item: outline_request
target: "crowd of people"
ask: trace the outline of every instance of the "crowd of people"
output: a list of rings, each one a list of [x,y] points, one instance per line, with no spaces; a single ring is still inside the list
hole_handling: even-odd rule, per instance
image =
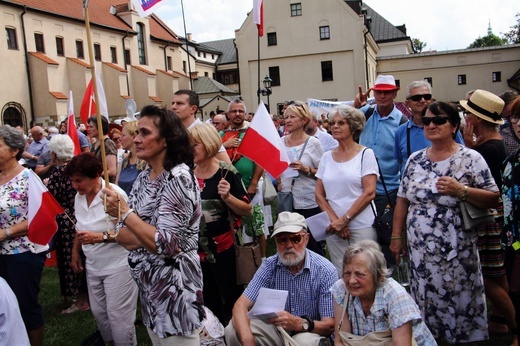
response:
[[[25,331],[4,339],[39,345],[43,344],[44,316],[37,296],[48,246],[33,244],[27,236],[28,182],[29,169],[37,173],[66,212],[57,217],[58,229],[50,245],[56,249],[61,294],[65,300],[62,315],[91,310],[103,341],[115,345],[137,345],[135,322],[138,301],[143,321],[153,345],[201,345],[213,314],[223,333],[209,337],[215,344],[240,345],[366,345],[391,339],[395,345],[464,344],[488,339],[491,333],[510,333],[516,346],[520,305],[520,256],[516,248],[520,241],[518,202],[520,198],[520,96],[510,91],[498,96],[481,89],[472,91],[458,105],[433,99],[431,86],[426,81],[415,81],[407,85],[404,104],[411,116],[404,115],[394,103],[399,89],[392,76],[378,76],[373,86],[364,92],[361,87],[352,104],[335,106],[324,116],[313,114],[304,101],[289,101],[272,120],[291,162],[288,169],[276,180],[238,150],[253,116],[240,98],[231,101],[226,112],[213,112],[205,123],[198,119],[199,96],[191,90],[175,91],[171,109],[145,105],[138,120],[125,122],[120,129],[110,128],[107,118],[89,118],[84,132],[78,129],[81,153],[74,156],[74,143],[66,133],[66,122],[54,129],[33,126],[29,138],[21,131],[6,124],[0,127],[0,275],[15,294],[5,293],[7,312],[16,334],[24,324]],[[248,285],[236,284],[237,261],[236,244],[259,243],[262,263]],[[260,318],[250,313],[265,289],[288,291],[284,309]],[[274,216],[261,195],[269,178],[280,192],[292,192],[293,209]],[[494,221],[477,227],[465,226],[461,205],[493,210]],[[306,219],[321,213],[327,214],[326,241],[316,241]],[[390,241],[382,241],[376,220],[389,207],[393,214]],[[395,269],[405,257],[410,275],[408,290],[395,280]],[[275,241],[276,253],[268,257],[267,244],[269,237]],[[6,324],[0,317],[0,344]],[[366,102],[373,91],[374,102]]]

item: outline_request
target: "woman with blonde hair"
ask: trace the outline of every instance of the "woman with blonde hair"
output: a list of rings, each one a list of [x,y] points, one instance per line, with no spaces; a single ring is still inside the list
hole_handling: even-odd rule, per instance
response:
[[[215,157],[221,145],[221,139],[215,128],[211,124],[203,123],[197,125],[190,129],[190,137],[194,150],[194,162],[196,166],[194,170],[201,191],[202,211],[201,229],[199,240],[199,254],[203,274],[204,284],[203,294],[205,304],[218,318],[225,326],[232,317],[231,313],[234,304],[243,292],[244,286],[236,284],[236,257],[234,248],[235,230],[231,223],[240,222],[240,217],[252,215],[252,207],[240,175],[234,166],[220,161]]]
[[[285,151],[291,151],[294,159],[287,171],[281,175],[281,191],[286,192],[292,191],[294,208],[292,211],[300,214],[307,218],[321,212],[314,195],[316,187],[316,174],[320,160],[324,152],[320,142],[316,137],[306,135],[305,131],[311,120],[312,116],[306,104],[299,101],[295,101],[290,104],[285,111],[285,129],[289,134],[281,138]],[[309,242],[307,247],[320,255],[324,255],[322,248],[311,235]],[[292,174],[287,173],[291,170],[296,171],[296,177]]]
[[[122,129],[120,141],[123,149],[128,151],[127,156],[123,159],[120,171],[116,181],[117,185],[123,189],[130,196],[133,184],[140,172],[146,168],[146,161],[137,158],[136,153],[136,148],[134,140],[137,134],[137,130],[138,120],[126,122]]]

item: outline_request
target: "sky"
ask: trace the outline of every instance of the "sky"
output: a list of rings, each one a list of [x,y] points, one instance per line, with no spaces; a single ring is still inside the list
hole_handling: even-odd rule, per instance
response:
[[[417,38],[427,44],[423,51],[435,50],[440,51],[466,48],[478,37],[486,36],[489,22],[494,34],[500,37],[516,23],[515,13],[520,13],[520,0],[514,0],[401,0],[367,0],[366,3],[382,16],[395,26],[405,24],[407,29],[407,35],[412,38]],[[202,42],[233,38],[235,30],[239,29],[253,6],[253,0],[183,0],[187,34],[192,32],[192,39],[198,42]],[[165,4],[155,13],[163,20],[180,36],[184,36],[184,28],[182,17],[181,0],[164,0]],[[280,1],[278,0],[263,0],[267,1]]]

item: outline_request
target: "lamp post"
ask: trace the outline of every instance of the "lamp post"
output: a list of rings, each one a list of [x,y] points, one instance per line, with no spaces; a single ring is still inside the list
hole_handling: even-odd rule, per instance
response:
[[[273,94],[272,93],[272,88],[271,90],[272,83],[272,79],[267,75],[266,75],[262,82],[264,87],[264,89],[258,89],[257,93],[258,97],[260,94],[264,96],[267,96],[267,109],[269,113],[270,111],[270,106],[269,95]]]

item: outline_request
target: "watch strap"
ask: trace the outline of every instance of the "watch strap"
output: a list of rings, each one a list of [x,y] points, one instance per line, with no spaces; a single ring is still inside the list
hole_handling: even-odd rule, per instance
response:
[[[314,322],[310,317],[306,315],[302,315],[301,318],[305,319],[308,323],[309,327],[307,331],[307,332],[311,332],[313,331],[315,326]]]

